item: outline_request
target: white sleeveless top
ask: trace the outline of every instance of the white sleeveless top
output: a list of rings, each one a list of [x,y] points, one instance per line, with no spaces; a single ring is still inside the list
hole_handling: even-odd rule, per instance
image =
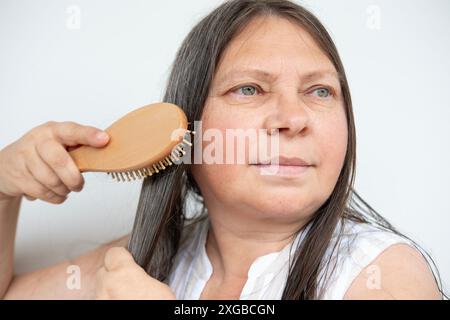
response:
[[[402,243],[413,245],[410,240],[378,227],[371,225],[358,223],[345,219],[344,230],[336,250],[332,250],[340,228],[340,223],[336,228],[326,254],[327,258],[332,253],[331,264],[334,270],[323,270],[322,275],[330,276],[324,287],[320,280],[318,286],[323,288],[321,299],[342,299],[353,281],[363,269],[369,265],[380,253],[393,244]],[[172,269],[166,282],[174,292],[178,299],[198,300],[213,270],[205,248],[208,231],[211,226],[210,220],[206,218],[198,223],[186,226],[182,234],[180,247],[175,257]],[[280,251],[271,253],[258,257],[252,264],[248,273],[248,278],[240,296],[240,300],[253,299],[258,300],[281,299],[288,275],[289,266],[292,262],[296,247],[304,238],[310,226],[310,224],[298,234],[294,240]]]

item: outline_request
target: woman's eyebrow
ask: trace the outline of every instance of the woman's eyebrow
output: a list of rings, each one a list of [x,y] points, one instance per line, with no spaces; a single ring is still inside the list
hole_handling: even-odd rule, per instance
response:
[[[266,71],[258,69],[232,69],[221,76],[217,79],[217,83],[222,83],[222,82],[243,76],[250,76],[256,79],[260,79],[268,81],[272,81],[276,79],[278,77],[277,76]]]
[[[231,70],[229,71],[219,78],[217,82],[220,83],[226,80],[241,76],[251,76],[255,78],[264,80],[271,81],[275,80],[278,76],[267,71],[259,69],[240,69],[236,70]],[[318,79],[325,78],[334,78],[339,81],[340,77],[336,71],[332,69],[324,69],[322,70],[316,70],[305,73],[300,76],[302,82],[310,82]]]
[[[301,78],[303,82],[309,82],[320,79],[325,78],[333,78],[338,81],[342,78],[341,77],[335,70],[326,69],[324,70],[318,70],[309,72],[302,75]]]

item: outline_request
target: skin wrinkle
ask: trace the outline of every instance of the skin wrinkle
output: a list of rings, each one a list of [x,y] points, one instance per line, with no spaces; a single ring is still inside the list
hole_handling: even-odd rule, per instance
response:
[[[207,205],[212,227],[207,237],[206,249],[214,270],[205,290],[205,296],[219,287],[221,291],[236,295],[242,289],[252,262],[259,256],[278,251],[291,241],[293,235],[305,225],[312,215],[323,203],[333,190],[342,167],[346,151],[347,127],[342,100],[328,100],[333,107],[326,108],[313,100],[298,98],[297,82],[293,83],[293,76],[299,78],[299,67],[292,73],[293,66],[309,65],[308,70],[335,70],[333,65],[316,45],[314,49],[315,54],[307,54],[312,51],[305,44],[309,40],[314,45],[313,40],[306,34],[301,43],[294,43],[295,33],[306,33],[301,28],[275,16],[251,22],[227,47],[216,72],[215,80],[232,68],[257,66],[264,70],[276,70],[279,77],[273,84],[269,97],[260,104],[258,98],[249,97],[250,103],[230,103],[229,92],[217,91],[218,81],[213,81],[203,114],[203,129],[216,128],[224,133],[226,128],[280,128],[280,153],[312,158],[317,166],[295,182],[291,181],[265,180],[256,174],[251,167],[243,165],[194,165],[191,172],[198,183]],[[281,30],[284,35],[277,43],[273,43]],[[272,47],[278,47],[274,53]]]
[[[333,41],[322,23],[310,12],[297,4],[281,0],[232,0],[223,4],[200,21],[186,37],[176,56],[163,99],[181,106],[191,121],[203,120],[202,128],[215,128],[222,130],[229,128],[279,128],[282,135],[282,152],[291,152],[315,163],[315,173],[307,184],[297,186],[297,197],[287,181],[259,177],[253,171],[225,165],[202,168],[198,165],[190,165],[182,170],[174,170],[165,177],[155,177],[143,185],[135,222],[129,247],[137,261],[150,274],[163,281],[170,275],[171,257],[176,254],[178,237],[184,229],[183,223],[191,219],[181,207],[187,198],[183,190],[197,194],[201,209],[191,222],[198,223],[209,216],[218,238],[207,242],[207,253],[212,261],[214,273],[200,298],[238,298],[245,273],[253,258],[275,250],[277,239],[286,238],[289,233],[286,226],[302,225],[300,213],[307,217],[314,213],[314,227],[297,250],[281,299],[315,299],[321,297],[317,282],[320,278],[321,262],[328,263],[326,250],[333,236],[334,227],[341,219],[385,228],[400,236],[404,236],[362,198],[354,188],[356,157],[356,136],[351,96],[343,65]],[[271,71],[282,71],[282,77],[275,83],[252,82],[261,94],[251,98],[241,96],[235,91],[220,92],[212,85],[224,63],[228,66],[252,66]],[[298,75],[307,72],[310,67],[318,69],[325,66],[334,68],[338,71],[341,94],[331,99],[317,99],[315,87],[298,86]],[[163,190],[167,181],[177,180],[186,173],[186,189],[180,184],[175,198]],[[158,243],[158,250],[151,249],[151,239],[140,241],[138,235],[155,233],[162,228],[164,237]],[[246,59],[239,60],[234,51],[245,52],[253,39],[255,48]],[[263,21],[285,23],[282,32],[272,26],[264,31]],[[163,225],[167,212],[178,218],[170,226]],[[337,149],[345,153],[344,159],[333,160]],[[260,49],[261,41],[270,36],[269,47]],[[260,238],[265,235],[272,243],[266,241],[262,247]],[[228,260],[238,264],[242,269],[233,269]],[[285,50],[288,44],[303,46],[289,50]],[[258,26],[249,33],[249,21]],[[255,19],[273,12],[271,18]],[[237,277],[224,278],[224,271]],[[153,202],[162,203],[157,207],[147,206]],[[291,38],[282,45],[281,40],[286,39],[286,34]],[[160,262],[168,267],[160,271]],[[215,256],[211,248],[222,254]],[[359,298],[368,293],[358,293]],[[233,54],[236,59],[228,59]],[[250,85],[243,82],[238,85]],[[174,201],[178,206],[172,207]]]
[[[353,188],[356,157],[355,130],[350,93],[343,66],[335,47],[321,23],[301,7],[284,0],[233,0],[227,2],[200,22],[186,38],[173,64],[164,100],[181,106],[191,121],[195,121],[203,113],[207,93],[219,53],[210,49],[235,35],[233,24],[247,23],[246,17],[253,17],[270,9],[300,20],[299,25],[308,26],[313,38],[323,42],[323,50],[329,53],[327,57],[339,71],[344,100],[323,103],[306,95],[305,90],[299,90],[292,79],[298,80],[300,70],[307,71],[298,64],[300,58],[311,59],[303,64],[318,67],[323,56],[309,54],[293,56],[294,48],[288,51],[280,45],[278,51],[266,52],[287,35],[297,39],[298,35],[292,32],[292,24],[286,24],[282,34],[270,39],[270,32],[276,33],[278,24],[284,23],[274,17],[263,21],[272,25],[268,32],[263,32],[256,47],[266,40],[269,45],[245,62],[249,65],[260,60],[279,63],[268,64],[267,69],[281,69],[281,82],[277,82],[266,102],[256,97],[246,104],[241,100],[233,105],[220,94],[210,96],[207,118],[210,127],[245,126],[249,128],[281,128],[284,150],[300,155],[316,164],[315,175],[310,175],[308,183],[297,184],[293,181],[260,177],[248,168],[244,169],[231,166],[210,167],[208,171],[198,166],[197,178],[201,178],[203,193],[198,190],[197,183],[190,174],[190,166],[174,166],[163,173],[144,180],[131,238],[125,237],[101,246],[80,257],[22,275],[13,275],[4,299],[35,299],[98,298],[97,288],[104,298],[147,299],[169,299],[191,297],[193,293],[185,291],[186,285],[198,289],[198,283],[192,282],[184,268],[178,273],[170,273],[181,244],[185,250],[190,238],[180,241],[182,231],[207,219],[206,200],[211,216],[214,220],[207,246],[208,254],[214,265],[214,272],[201,298],[238,298],[246,279],[245,271],[253,258],[279,249],[280,243],[288,241],[292,230],[308,221],[311,214],[315,212],[312,231],[306,234],[306,240],[295,251],[296,258],[286,281],[275,285],[285,285],[280,299],[320,299],[323,291],[328,296],[347,299],[411,298],[416,299],[441,298],[435,284],[436,279],[422,253],[408,244],[396,244],[384,250],[373,262],[383,273],[381,291],[367,287],[367,270],[361,272],[343,297],[330,286],[318,287],[317,282],[323,279],[319,263],[326,262],[326,272],[333,265],[325,252],[336,238],[332,229],[342,221],[381,227],[406,238],[359,196]],[[78,265],[82,274],[81,290],[67,290],[67,265]],[[105,254],[112,251],[116,266],[124,257],[127,266],[110,274],[103,282],[108,288],[96,282],[98,275],[105,276],[105,266],[113,264],[110,253],[107,260]],[[200,215],[193,219],[187,215],[193,211],[186,210],[187,191],[193,194],[201,206]],[[319,210],[315,209],[326,196],[335,179],[335,169],[342,171],[331,195]],[[337,106],[344,101],[348,147],[342,135],[342,110]],[[346,154],[344,166],[339,169],[338,149]],[[339,284],[347,284],[345,274],[336,270]],[[166,285],[173,274],[176,278],[171,289]],[[361,248],[361,244],[352,245],[346,241],[349,250]],[[336,250],[346,259],[353,259],[344,251]],[[243,268],[231,269],[229,261]],[[340,231],[337,237],[351,235]],[[295,72],[291,80],[283,77]],[[13,274],[11,264],[5,272]],[[251,45],[252,37],[247,37],[247,45]],[[360,236],[366,226],[353,236]],[[306,42],[303,47],[316,48]],[[298,63],[289,63],[294,56]],[[220,29],[224,33],[209,32]],[[382,240],[374,236],[368,240]],[[297,198],[291,189],[297,189]],[[258,27],[252,34],[257,35]],[[312,187],[316,192],[307,189]]]

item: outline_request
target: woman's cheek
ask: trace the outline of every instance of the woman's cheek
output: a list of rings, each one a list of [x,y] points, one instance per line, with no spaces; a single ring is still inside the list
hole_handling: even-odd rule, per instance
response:
[[[330,194],[335,187],[344,163],[347,147],[347,128],[342,126],[342,123],[335,126],[330,126],[330,128],[334,128],[334,130],[330,130],[324,133],[320,140],[320,159],[318,168],[320,184],[322,189],[323,190]],[[331,140],[330,137],[334,137]]]
[[[220,203],[226,203],[230,204],[237,202],[243,191],[249,189],[242,183],[246,183],[241,178],[236,166],[232,165],[218,164],[204,164],[200,165],[195,165],[192,172],[194,178],[199,186],[206,203],[214,203],[213,199],[219,200]]]

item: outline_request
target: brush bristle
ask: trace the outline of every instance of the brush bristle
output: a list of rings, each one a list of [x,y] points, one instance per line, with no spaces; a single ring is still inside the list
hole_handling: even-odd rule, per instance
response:
[[[184,148],[191,147],[193,144],[184,138],[176,147],[174,151],[169,155],[160,161],[151,165],[148,167],[130,171],[122,172],[107,172],[113,179],[120,182],[125,181],[130,181],[140,179],[144,179],[158,173],[163,170],[177,163],[186,153]],[[195,135],[195,131],[186,130],[186,134],[190,134]]]

